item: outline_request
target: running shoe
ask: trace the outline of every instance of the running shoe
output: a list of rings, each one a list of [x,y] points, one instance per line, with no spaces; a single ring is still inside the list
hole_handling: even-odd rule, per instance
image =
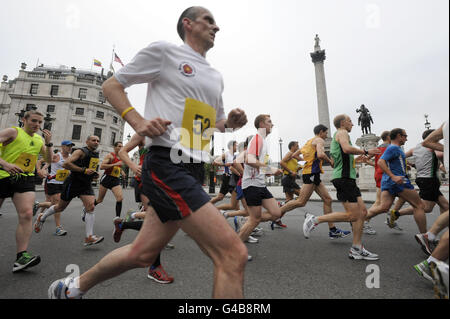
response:
[[[35,201],[33,205],[33,216],[35,216],[39,208],[39,202],[37,201]]]
[[[250,235],[252,236],[261,237],[263,235],[263,231],[262,228],[258,228],[258,227],[254,229]]]
[[[81,217],[82,221],[85,222],[85,217],[87,212],[85,208],[83,206]]]
[[[220,210],[220,212],[225,219],[227,218],[227,211],[223,210]]]
[[[389,210],[391,211],[387,213],[387,224],[390,228],[394,228],[395,224],[395,222],[399,217],[398,218],[395,214],[396,211],[392,209],[393,210]]]
[[[157,282],[163,284],[169,284],[173,282],[174,280],[174,278],[168,275],[161,265],[159,265],[159,266],[153,269],[150,267],[147,278],[152,279]]]
[[[315,221],[315,216],[311,214],[307,213],[305,215],[305,220],[303,225],[303,229],[304,237],[308,239],[310,235],[311,231],[313,231],[316,227],[317,225]]]
[[[363,233],[365,234],[372,235],[376,235],[376,231],[371,227],[368,221],[365,221],[363,227]]]
[[[280,229],[288,227],[280,221],[282,220],[280,219],[279,219],[275,221],[272,221],[270,226],[273,231],[275,227]]]
[[[420,263],[416,265],[413,266],[417,273],[425,278],[430,281],[433,282],[432,272],[431,271],[430,266],[427,261],[428,260],[425,260]]]
[[[438,263],[432,262],[430,263],[430,267],[433,279],[434,279],[434,285],[435,297],[439,299],[448,299],[449,295],[449,265],[441,261],[436,262]]]
[[[122,227],[122,224],[123,220],[119,217],[115,217],[113,220],[114,228],[113,235],[113,239],[116,243],[120,242],[121,237],[123,230],[121,227]]]
[[[249,243],[253,243],[251,244],[255,243],[255,244],[259,242],[260,241],[256,238],[250,235],[245,242]]]
[[[238,232],[239,232],[240,229],[238,221],[238,216],[235,216],[234,219],[234,223],[235,231]]]
[[[35,256],[31,255],[27,252],[24,252],[15,262],[13,266],[13,273],[32,267],[40,263],[41,259],[40,260],[40,256]]]
[[[428,235],[426,234],[416,234],[415,237],[416,241],[420,244],[422,249],[427,256],[428,254],[428,256],[432,254],[432,250],[430,247],[430,243],[428,239]]]
[[[248,255],[248,261],[252,261],[253,259],[254,258],[250,255]]]
[[[175,245],[171,243],[167,243],[165,247],[165,249],[170,250],[170,249],[174,249],[175,247]]]
[[[63,227],[61,226],[57,226],[59,227],[56,227],[55,235],[59,236],[63,236],[67,235],[67,231],[63,229]]]
[[[335,239],[347,237],[350,233],[351,235],[351,231],[347,231],[336,228],[336,230],[332,231],[330,229],[329,234],[329,238],[331,239]]]
[[[104,239],[104,237],[103,236],[91,235],[89,237],[85,238],[84,245],[84,246],[88,246],[97,244],[103,241]]]
[[[48,298],[51,299],[82,299],[82,295],[81,294],[77,297],[73,298],[69,298],[67,295],[68,287],[71,281],[75,280],[74,279],[73,277],[67,277],[65,278],[59,279],[53,282],[50,286],[48,290]]]
[[[34,230],[37,234],[38,233],[41,231],[43,227],[44,221],[41,220],[43,216],[43,213],[40,213],[37,218],[34,224]]]
[[[376,254],[370,252],[363,247],[361,248],[363,249],[358,249],[353,247],[352,246],[350,250],[349,257],[350,259],[361,260],[370,260],[372,261],[380,259],[378,258],[380,257]]]

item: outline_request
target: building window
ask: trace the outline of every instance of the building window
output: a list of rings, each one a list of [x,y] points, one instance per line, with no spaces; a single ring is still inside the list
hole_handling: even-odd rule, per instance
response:
[[[59,87],[58,85],[52,85],[51,88],[50,95],[52,96],[56,96],[58,95]]]
[[[111,144],[113,147],[116,140],[116,132],[112,132],[111,139]]]
[[[106,101],[105,97],[104,96],[102,91],[99,91],[98,100],[100,103],[105,103]]]
[[[37,108],[35,104],[27,104],[26,107],[26,111],[35,110],[37,110]]]
[[[47,108],[47,112],[50,113],[54,113],[55,111],[55,105],[48,105]]]
[[[87,95],[87,89],[85,88],[80,88],[79,91],[79,95],[77,96],[81,99],[86,99]]]
[[[81,108],[77,107],[75,111],[75,115],[82,115],[80,116],[84,115],[84,108]]]
[[[113,124],[117,124],[118,122],[118,117],[114,116],[113,116]]]
[[[38,86],[40,85],[36,84],[31,84],[30,91],[29,93],[32,94],[37,94],[38,92]]]
[[[104,112],[101,111],[97,111],[96,114],[96,118],[100,119],[104,119]]]
[[[82,126],[80,125],[73,125],[72,140],[80,140],[81,138],[81,132]]]
[[[101,140],[102,129],[100,128],[94,128],[94,135],[96,136]]]

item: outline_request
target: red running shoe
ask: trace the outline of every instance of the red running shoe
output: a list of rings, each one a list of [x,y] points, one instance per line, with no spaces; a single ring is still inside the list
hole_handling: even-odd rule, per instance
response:
[[[152,279],[159,283],[164,284],[169,284],[173,282],[174,280],[174,278],[168,275],[161,265],[159,265],[159,266],[153,269],[150,267],[147,278]]]
[[[115,217],[113,221],[114,225],[113,237],[114,241],[114,242],[118,243],[120,241],[123,230],[121,227],[121,223],[124,221],[119,217]]]

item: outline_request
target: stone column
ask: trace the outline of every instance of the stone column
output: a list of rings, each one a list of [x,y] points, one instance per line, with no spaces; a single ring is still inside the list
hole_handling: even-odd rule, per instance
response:
[[[358,168],[358,175],[357,181],[358,187],[362,190],[376,190],[376,184],[374,179],[375,167],[362,163],[361,164],[357,164]],[[356,140],[356,145],[360,147],[365,149],[369,149],[377,147],[378,143],[381,138],[373,134],[365,134]]]
[[[315,40],[314,52],[310,53],[311,58],[315,68],[316,88],[318,108],[319,122],[313,126],[320,124],[325,125],[328,129],[328,136],[325,141],[325,151],[329,157],[329,155],[331,140],[330,136],[331,132],[330,120],[326,85],[324,67],[324,62],[326,58],[325,54],[325,50],[322,50],[319,44],[320,40],[317,34]],[[324,162],[323,169],[324,173],[321,178],[325,184],[330,184],[332,174],[332,170],[333,170],[329,164]]]

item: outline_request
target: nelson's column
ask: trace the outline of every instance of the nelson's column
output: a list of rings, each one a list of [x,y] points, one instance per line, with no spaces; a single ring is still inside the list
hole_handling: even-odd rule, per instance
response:
[[[328,136],[325,141],[325,150],[328,156],[329,155],[331,140],[330,134],[331,130],[327,95],[325,76],[324,68],[325,54],[325,50],[322,50],[320,46],[320,39],[316,33],[314,51],[310,54],[315,68],[316,87],[318,107],[319,124],[325,125],[328,129]],[[321,179],[326,183],[329,183],[331,179],[332,169],[328,163],[324,162],[323,167],[324,173]]]

